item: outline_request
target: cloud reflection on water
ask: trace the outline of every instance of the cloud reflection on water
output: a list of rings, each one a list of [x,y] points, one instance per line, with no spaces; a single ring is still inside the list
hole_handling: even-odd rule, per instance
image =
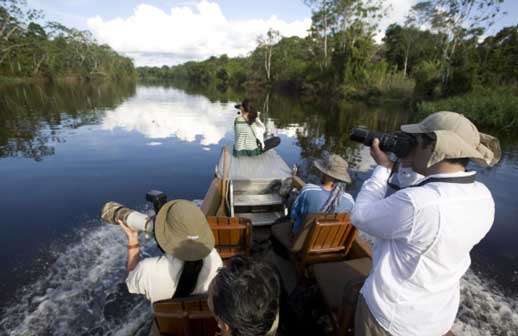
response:
[[[203,96],[190,95],[180,90],[172,88],[155,88],[139,87],[135,96],[113,110],[107,111],[101,125],[101,129],[112,131],[117,128],[121,128],[127,131],[135,131],[150,139],[160,139],[175,137],[183,141],[192,142],[201,136],[200,143],[203,146],[217,145],[228,134],[233,132],[233,121],[236,115],[235,102],[215,103]],[[291,125],[283,129],[278,129],[270,118],[267,122],[267,129],[269,134],[282,134],[289,137],[296,137],[297,133],[306,131],[303,126]],[[147,145],[155,145],[159,142],[151,142]]]
[[[213,103],[205,97],[189,95],[182,91],[170,88],[153,88],[139,87],[135,96],[115,109],[107,112],[102,123],[102,129],[112,131],[118,127],[130,131],[136,131],[151,139],[160,139],[174,137],[187,142],[192,142],[196,140],[197,136],[201,136],[200,144],[206,146],[218,144],[233,127],[233,120],[235,116],[234,102],[222,103]]]

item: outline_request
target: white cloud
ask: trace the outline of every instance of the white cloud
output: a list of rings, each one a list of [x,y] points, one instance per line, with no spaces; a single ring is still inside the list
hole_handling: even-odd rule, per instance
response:
[[[105,21],[99,15],[88,19],[87,24],[99,42],[110,44],[116,51],[128,54],[135,59],[137,65],[150,65],[175,64],[188,60],[200,60],[215,55],[227,54],[232,57],[245,55],[256,47],[258,36],[267,32],[269,28],[279,30],[282,36],[305,36],[311,23],[311,19],[305,19],[288,22],[273,16],[266,20],[262,19],[246,20],[230,20],[225,17],[217,3],[204,0],[195,5],[193,10],[189,7],[172,7],[169,13],[151,5],[141,4],[135,10],[132,16],[125,18],[117,18]]]
[[[264,122],[266,127],[267,133],[277,136],[279,135],[283,135],[290,138],[296,138],[298,134],[305,136],[308,134],[307,129],[307,124],[292,124],[288,125],[283,128],[278,128],[275,122],[276,121],[272,119],[268,119]]]

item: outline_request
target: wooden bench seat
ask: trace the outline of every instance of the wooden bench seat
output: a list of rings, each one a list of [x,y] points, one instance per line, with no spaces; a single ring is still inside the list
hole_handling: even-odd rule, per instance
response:
[[[214,335],[218,330],[217,323],[209,309],[207,303],[207,294],[202,295],[195,295],[184,298],[178,298],[156,302],[153,304],[154,318],[154,334],[173,336],[197,336]]]
[[[248,256],[250,252],[251,240],[251,222],[249,219],[237,217],[211,216],[208,216],[207,219],[215,238],[215,247],[222,259],[228,259],[235,255],[240,254]]]

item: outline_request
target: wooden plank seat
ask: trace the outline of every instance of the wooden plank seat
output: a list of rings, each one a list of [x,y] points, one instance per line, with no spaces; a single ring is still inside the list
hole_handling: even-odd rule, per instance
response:
[[[304,271],[306,266],[317,263],[345,260],[357,235],[358,231],[351,223],[349,213],[342,213],[338,214],[309,214],[301,231],[292,244],[291,238],[292,226],[288,223],[283,223],[272,226],[272,235],[275,240],[286,248],[289,253],[296,264],[297,270],[300,276]]]
[[[213,216],[208,216],[207,219],[214,235],[215,241],[215,247],[222,259],[227,259],[237,254],[250,255],[251,238],[251,222],[248,218],[235,217]]]
[[[342,335],[353,334],[353,324],[359,290],[360,290],[372,267],[372,262],[370,258],[362,258],[344,261],[315,264],[310,268],[319,286],[322,296],[331,316],[335,333],[337,335]]]
[[[180,336],[197,336],[214,335],[218,330],[217,323],[209,309],[207,303],[207,294],[195,295],[183,298],[177,298],[169,300],[160,301],[153,303],[154,319],[154,324],[153,328],[157,330],[159,335]]]

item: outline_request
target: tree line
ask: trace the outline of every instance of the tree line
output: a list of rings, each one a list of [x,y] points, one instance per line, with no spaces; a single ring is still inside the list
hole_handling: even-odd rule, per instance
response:
[[[99,45],[95,40],[90,32],[67,27],[57,22],[49,22],[42,24],[43,12],[28,8],[26,0],[0,0],[0,76],[15,78],[42,78],[50,80],[66,77],[81,78],[108,78],[112,79],[135,78],[136,72],[132,60],[118,54],[107,45]]]
[[[379,32],[377,23],[385,16],[388,9],[384,0],[305,0],[306,4],[312,8],[312,25],[306,38],[290,37],[281,37],[278,32],[271,29],[263,36],[258,38],[257,48],[245,57],[230,58],[226,55],[215,56],[201,62],[188,62],[177,66],[149,67],[137,68],[140,78],[188,82],[197,85],[215,85],[224,89],[229,86],[244,87],[277,87],[311,95],[332,94],[339,97],[394,96],[411,96],[420,99],[434,99],[469,93],[480,86],[516,86],[518,75],[518,26],[505,27],[494,36],[483,37],[485,32],[504,14],[500,8],[502,0],[420,0],[410,11],[402,24],[395,23],[387,27],[382,43],[377,43],[375,37]]]

